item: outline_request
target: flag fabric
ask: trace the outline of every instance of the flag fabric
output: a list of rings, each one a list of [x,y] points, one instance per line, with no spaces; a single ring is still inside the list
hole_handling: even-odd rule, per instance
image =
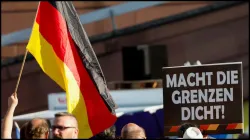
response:
[[[18,122],[14,122],[15,126],[15,130],[16,134],[15,132],[16,136],[16,139],[20,139],[20,129],[17,123]]]
[[[67,104],[68,112],[69,112],[75,115],[78,121],[79,129],[79,138],[89,138],[103,131],[113,125],[116,120],[115,111],[116,105],[111,96],[108,90],[106,82],[102,71],[96,56],[93,50],[87,35],[82,25],[72,2],[64,1],[41,1],[39,4],[35,20],[29,42],[27,46],[28,51],[33,55],[43,71],[63,89],[66,91]]]

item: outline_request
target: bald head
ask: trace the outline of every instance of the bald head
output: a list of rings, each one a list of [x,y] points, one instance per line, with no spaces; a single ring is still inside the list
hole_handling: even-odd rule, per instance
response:
[[[39,118],[34,118],[36,119],[32,119],[31,122],[31,123],[33,127],[37,127],[43,123],[47,123],[46,120]]]
[[[133,123],[129,123],[123,127],[121,133],[122,138],[125,139],[145,139],[146,137],[146,136],[145,132],[143,128]]]
[[[33,119],[26,124],[25,125],[25,126],[20,130],[25,132],[21,132],[25,134],[21,136],[24,137],[27,139],[36,139],[43,138],[48,139],[49,128],[49,124],[48,124],[47,120],[40,118],[35,118]]]

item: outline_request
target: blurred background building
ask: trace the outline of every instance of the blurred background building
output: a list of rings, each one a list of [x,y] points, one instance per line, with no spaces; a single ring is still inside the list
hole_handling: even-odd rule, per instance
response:
[[[116,15],[115,11],[110,11],[107,18],[91,22],[83,25],[90,39],[111,90],[143,88],[161,88],[161,68],[168,66],[180,66],[189,60],[192,64],[198,60],[203,64],[229,62],[243,62],[243,75],[244,83],[243,87],[245,116],[248,113],[249,83],[249,48],[249,2],[245,1],[195,1],[191,2],[185,1],[169,1],[124,13],[120,15]],[[1,118],[6,113],[7,105],[7,99],[14,90],[19,73],[23,57],[28,40],[14,41],[23,35],[16,38],[9,37],[13,34],[32,27],[37,9],[38,2],[11,2],[3,1],[1,9],[1,36],[2,40],[1,49]],[[33,57],[28,54],[18,91],[19,104],[14,115],[19,115],[48,109],[48,94],[53,93],[62,92],[62,89],[58,86],[47,76],[42,71]],[[82,16],[95,12],[97,13],[91,18],[100,17],[97,11],[114,6],[119,6],[127,3],[126,1],[114,2],[105,1],[101,2],[85,2],[75,1],[74,4],[79,15]],[[142,2],[133,5],[140,7],[144,3]],[[245,119],[248,123],[248,115]]]

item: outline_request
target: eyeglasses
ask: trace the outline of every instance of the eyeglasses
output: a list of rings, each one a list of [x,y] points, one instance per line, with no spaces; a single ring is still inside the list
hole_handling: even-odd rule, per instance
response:
[[[75,127],[69,127],[61,126],[57,126],[53,125],[52,128],[52,130],[59,129],[61,131],[62,131],[69,128],[77,128]]]

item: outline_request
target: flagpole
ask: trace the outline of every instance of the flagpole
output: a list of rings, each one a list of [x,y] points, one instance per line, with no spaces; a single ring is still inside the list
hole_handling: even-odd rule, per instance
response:
[[[19,75],[16,86],[14,94],[15,94],[16,97],[17,91],[21,77],[24,66],[26,58],[28,52],[27,48],[23,59],[23,60],[22,64]]]

